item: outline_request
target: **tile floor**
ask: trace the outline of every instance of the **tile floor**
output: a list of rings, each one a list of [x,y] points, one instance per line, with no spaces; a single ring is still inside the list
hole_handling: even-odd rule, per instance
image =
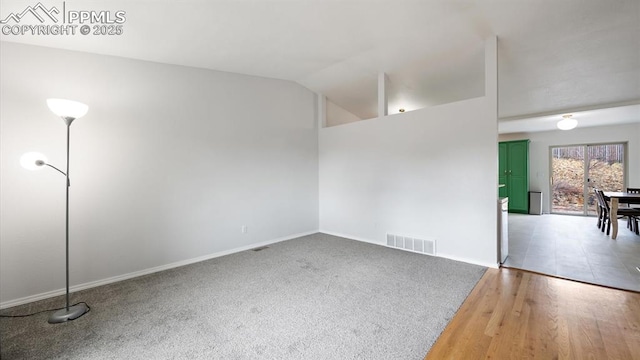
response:
[[[636,268],[640,263],[640,237],[626,228],[626,220],[619,220],[619,231],[617,239],[613,240],[597,228],[595,217],[559,215],[537,215],[509,214],[509,256],[504,265],[508,267],[519,268],[581,281],[640,292],[640,272]]]

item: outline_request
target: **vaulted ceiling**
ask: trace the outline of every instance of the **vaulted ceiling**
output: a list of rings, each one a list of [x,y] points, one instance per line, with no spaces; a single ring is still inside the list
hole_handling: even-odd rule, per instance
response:
[[[495,34],[499,40],[499,114],[502,124],[509,124],[513,131],[522,131],[527,122],[568,112],[585,113],[598,109],[616,109],[618,115],[599,112],[597,124],[640,121],[640,0],[493,0],[489,1],[407,0],[338,1],[322,0],[179,0],[77,1],[65,1],[66,9],[127,12],[122,35],[103,36],[93,35],[57,36],[0,35],[1,40],[253,75],[294,81],[316,92],[325,94],[329,100],[362,118],[376,117],[377,77],[379,72],[387,72],[390,82],[389,108],[391,113],[402,107],[408,110],[484,95],[484,39]],[[38,1],[0,0],[0,19],[34,5]],[[43,1],[43,5],[62,7],[62,1]]]

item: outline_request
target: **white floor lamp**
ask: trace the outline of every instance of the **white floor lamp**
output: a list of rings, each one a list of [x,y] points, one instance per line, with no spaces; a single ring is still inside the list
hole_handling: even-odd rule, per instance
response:
[[[88,110],[88,106],[82,103],[74,101],[61,99],[48,99],[47,104],[50,110],[57,115],[61,117],[67,126],[66,173],[52,165],[47,163],[47,159],[41,154],[32,152],[22,156],[21,161],[22,166],[30,170],[35,170],[47,166],[56,170],[66,177],[66,216],[65,218],[66,224],[65,230],[66,240],[66,307],[52,314],[48,321],[50,323],[60,323],[76,319],[89,311],[89,308],[86,303],[80,303],[70,307],[69,298],[69,190],[70,186],[69,175],[69,151],[70,127],[73,121],[85,115]]]

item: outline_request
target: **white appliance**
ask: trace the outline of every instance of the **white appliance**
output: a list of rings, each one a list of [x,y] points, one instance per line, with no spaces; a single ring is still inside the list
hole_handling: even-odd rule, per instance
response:
[[[498,214],[497,220],[498,226],[497,230],[498,238],[497,244],[498,256],[498,261],[501,265],[505,262],[508,255],[508,197],[498,198],[497,216]]]

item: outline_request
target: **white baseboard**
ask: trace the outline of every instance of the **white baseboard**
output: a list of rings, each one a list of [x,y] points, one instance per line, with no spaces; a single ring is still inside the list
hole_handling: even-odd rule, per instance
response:
[[[374,241],[372,240],[354,236],[352,235],[345,234],[327,231],[321,230],[319,230],[319,232],[325,234],[340,237],[367,243],[378,245],[385,246],[385,244],[381,242]]]
[[[313,234],[320,232],[316,230],[315,231],[305,232],[252,244],[232,249],[222,251],[195,258],[180,261],[134,272],[103,279],[81,284],[70,286],[70,293],[92,288],[117,282],[166,270],[183,266],[227,255],[292,239]],[[0,309],[8,308],[57,296],[62,295],[66,293],[66,288],[50,291],[0,303]]]
[[[495,263],[485,263],[470,259],[453,256],[436,252],[436,255],[431,255],[420,253],[424,255],[433,256],[444,258],[451,260],[458,261],[490,268],[499,268],[499,264]],[[331,231],[319,230],[320,233],[341,237],[354,240],[368,243],[387,247],[392,249],[396,249],[398,248],[387,246],[385,243],[359,237],[350,235],[332,232]],[[418,253],[419,252],[410,251],[410,252]],[[408,251],[410,250],[402,250],[404,251]]]

